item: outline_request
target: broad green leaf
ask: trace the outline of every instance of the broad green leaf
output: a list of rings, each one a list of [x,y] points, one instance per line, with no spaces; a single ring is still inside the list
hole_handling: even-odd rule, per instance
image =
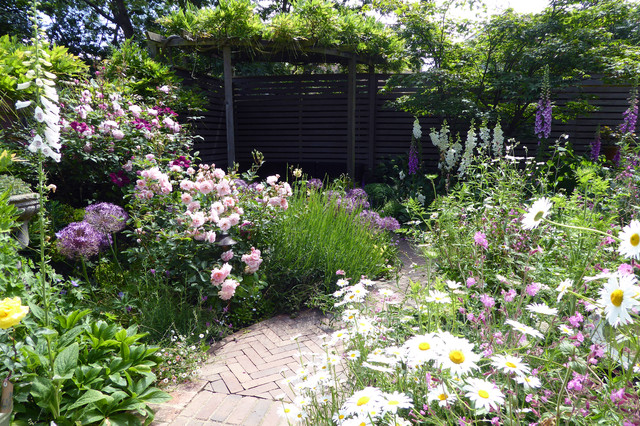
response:
[[[72,377],[73,372],[78,365],[79,347],[77,341],[71,345],[67,347],[57,355],[56,360],[55,358],[53,369],[56,376],[61,379],[68,379]]]
[[[94,402],[105,400],[107,399],[105,395],[101,392],[93,389],[89,389],[84,393],[72,404],[66,409],[71,410],[87,405]]]

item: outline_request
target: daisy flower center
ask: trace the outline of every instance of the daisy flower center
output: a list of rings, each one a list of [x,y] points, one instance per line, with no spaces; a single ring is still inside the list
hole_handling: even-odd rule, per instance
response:
[[[479,390],[478,393],[479,396],[485,399],[488,399],[489,397],[489,393],[487,391],[483,390]]]
[[[394,406],[399,404],[399,401],[395,400],[390,400],[389,402],[388,400],[388,405],[394,405]]]
[[[430,349],[430,344],[426,342],[421,342],[418,347],[421,351],[425,351]]]
[[[287,408],[284,408],[284,413],[288,413],[291,412],[291,409]]]
[[[359,398],[356,404],[357,406],[361,406],[369,402],[370,401],[370,397],[368,396],[364,396],[360,398]]]
[[[438,396],[438,397],[440,401],[445,401],[448,397],[448,395],[444,393],[443,393]]]
[[[630,237],[630,241],[631,245],[635,246],[639,246],[637,245],[640,244],[640,236],[637,232]]]
[[[456,364],[460,364],[464,362],[465,358],[463,353],[462,352],[458,350],[450,351],[449,358],[452,362]]]
[[[516,368],[516,365],[514,363],[510,362],[506,362],[506,364],[505,365],[510,368]]]
[[[536,221],[536,222],[541,220],[544,214],[544,211],[540,210],[542,211],[538,211],[534,217],[534,221]]]
[[[613,305],[617,307],[620,307],[623,301],[624,295],[624,294],[623,290],[619,289],[612,291],[610,298]]]

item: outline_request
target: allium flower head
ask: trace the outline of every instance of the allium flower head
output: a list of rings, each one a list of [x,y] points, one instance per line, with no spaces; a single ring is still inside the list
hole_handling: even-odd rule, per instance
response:
[[[93,226],[97,231],[104,233],[113,233],[118,232],[124,229],[129,216],[123,208],[114,204],[103,202],[102,203],[92,204],[85,209],[85,216],[84,220]]]
[[[613,274],[600,291],[600,295],[599,304],[604,307],[605,316],[610,325],[616,327],[633,322],[630,313],[631,308],[638,307],[640,302],[633,297],[638,294],[638,289],[636,285],[636,279],[634,275],[629,275]]]
[[[523,225],[523,229],[533,229],[537,227],[542,220],[544,218],[548,215],[552,207],[552,204],[550,200],[544,197],[534,202],[530,209],[525,215],[522,220]]]
[[[57,245],[61,254],[71,259],[82,258],[87,259],[99,253],[101,249],[105,246],[105,235],[97,230],[90,224],[85,221],[80,222],[74,222],[55,234],[58,240]]]
[[[640,259],[640,221],[634,219],[630,224],[626,225],[619,234],[621,241],[618,251],[620,254],[628,258]]]

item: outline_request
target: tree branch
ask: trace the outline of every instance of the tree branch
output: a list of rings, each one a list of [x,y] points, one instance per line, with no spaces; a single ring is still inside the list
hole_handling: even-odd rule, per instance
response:
[[[109,21],[113,23],[115,23],[115,17],[111,16],[106,13],[96,4],[89,0],[81,0],[89,6],[98,14]]]

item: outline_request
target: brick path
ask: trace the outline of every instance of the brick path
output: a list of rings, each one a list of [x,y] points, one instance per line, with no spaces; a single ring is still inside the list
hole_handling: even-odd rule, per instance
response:
[[[293,394],[287,386],[281,383],[285,376],[291,376],[300,366],[300,353],[323,353],[321,336],[333,331],[327,326],[327,319],[317,310],[302,311],[295,319],[285,315],[280,315],[249,327],[223,339],[210,349],[211,358],[200,370],[196,379],[179,387],[171,393],[173,400],[156,406],[156,417],[152,425],[158,426],[173,425],[187,426],[202,425],[285,426],[287,422],[277,414],[282,400],[293,400]],[[419,256],[405,245],[400,247],[405,265],[398,279],[379,282],[378,288],[387,287],[399,292],[407,287],[409,278],[415,281],[424,278],[423,274],[408,265],[420,261]]]

